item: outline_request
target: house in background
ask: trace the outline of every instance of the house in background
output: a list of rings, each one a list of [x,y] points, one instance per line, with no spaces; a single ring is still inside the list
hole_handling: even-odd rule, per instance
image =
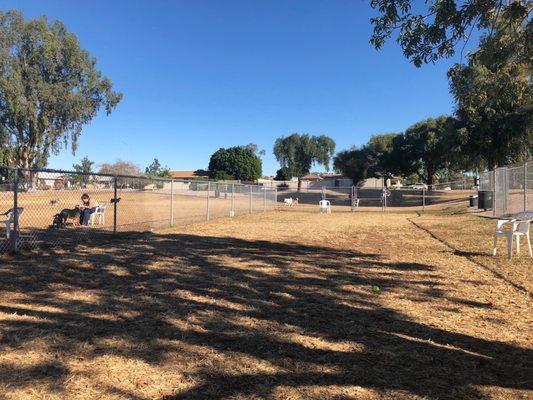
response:
[[[208,179],[208,175],[207,171],[203,170],[194,170],[196,171],[188,170],[183,170],[179,171],[172,171],[170,176],[174,179],[185,180],[198,180],[203,179],[207,180]]]
[[[36,183],[37,188],[42,189],[61,189],[70,187],[70,182],[68,178],[63,173],[51,172],[36,172],[33,177],[29,180]]]
[[[300,179],[302,182],[317,182],[323,179],[320,175],[310,173],[301,177]]]

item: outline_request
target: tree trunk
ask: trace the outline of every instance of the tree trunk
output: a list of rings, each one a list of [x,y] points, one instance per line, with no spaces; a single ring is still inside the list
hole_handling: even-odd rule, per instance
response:
[[[302,184],[301,178],[299,175],[298,178],[297,191],[300,192],[301,190],[301,182]]]

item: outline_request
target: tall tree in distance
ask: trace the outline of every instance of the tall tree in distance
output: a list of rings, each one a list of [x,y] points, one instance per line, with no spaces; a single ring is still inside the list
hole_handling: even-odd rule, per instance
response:
[[[426,63],[434,62],[442,58],[446,58],[455,54],[456,48],[460,42],[466,43],[474,30],[481,34],[486,33],[490,37],[501,20],[511,30],[523,47],[519,53],[526,59],[531,59],[531,51],[533,44],[531,38],[531,22],[530,17],[533,6],[533,0],[513,0],[509,1],[495,0],[464,0],[450,1],[430,0],[423,2],[416,2],[412,0],[370,0],[371,7],[378,11],[379,15],[371,20],[373,27],[373,33],[370,41],[376,49],[381,49],[387,40],[397,33],[396,39],[403,51],[405,57],[418,67]]]
[[[386,133],[384,134],[377,134],[370,137],[369,142],[360,148],[354,147],[350,149],[339,152],[334,159],[334,167],[336,171],[352,179],[356,186],[362,183],[365,179],[373,177],[386,177],[395,169],[389,165],[391,161],[390,155],[393,150],[393,141],[401,134],[395,133]]]
[[[252,150],[256,155],[260,156],[264,156],[266,153],[267,152],[263,149],[260,149],[257,144],[253,143],[249,143],[249,144],[242,146],[243,148]]]
[[[94,162],[89,159],[86,155],[80,162],[79,164],[73,164],[73,169],[79,174],[73,174],[72,179],[73,183],[80,183],[85,185],[89,183],[91,178],[90,174],[94,171],[92,169]]]
[[[370,150],[368,146],[364,146],[361,148],[354,147],[348,150],[345,150],[337,153],[333,161],[334,169],[338,172],[352,179],[354,185],[358,186],[366,179],[372,176],[370,171],[374,166]]]
[[[76,151],[78,139],[84,125],[90,122],[100,109],[104,109],[109,115],[122,98],[120,93],[113,91],[111,82],[96,69],[96,60],[90,57],[88,52],[80,48],[77,38],[59,21],[49,22],[46,17],[25,21],[21,12],[12,10],[6,13],[0,12],[0,135],[15,149],[14,165],[25,168],[45,166],[50,154],[55,154],[69,142],[73,153]]]
[[[322,165],[328,172],[331,160],[335,151],[335,143],[332,139],[325,135],[317,136],[311,136],[307,134],[299,134],[295,133],[285,137],[278,138],[274,145],[274,154],[282,168],[287,168],[294,176],[298,177],[298,190],[301,190],[301,177],[308,173],[313,165]]]
[[[446,169],[453,169],[454,167],[450,162],[453,158],[452,150],[450,144],[450,139],[455,133],[455,119],[445,116],[440,116],[434,119],[430,118],[419,122],[408,128],[404,134],[396,136],[393,140],[393,149],[389,156],[388,165],[393,169],[391,172],[406,176],[414,174],[421,180],[428,185],[432,185],[439,172]]]
[[[172,177],[170,169],[167,167],[163,167],[157,158],[154,158],[153,162],[145,169],[145,173],[148,177],[159,178],[170,178]]]
[[[142,176],[142,172],[139,166],[133,162],[120,159],[118,159],[113,163],[104,163],[100,165],[99,172],[103,174],[117,175],[136,176]]]

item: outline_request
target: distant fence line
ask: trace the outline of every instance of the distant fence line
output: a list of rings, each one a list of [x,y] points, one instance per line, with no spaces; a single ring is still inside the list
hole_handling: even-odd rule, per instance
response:
[[[278,196],[283,199],[288,197],[297,198],[300,204],[317,204],[321,200],[329,200],[333,206],[350,206],[353,212],[357,207],[379,207],[383,210],[392,207],[404,207],[417,208],[424,210],[426,206],[439,205],[464,205],[469,204],[470,197],[477,194],[474,177],[457,181],[437,183],[429,186],[420,184],[406,187],[384,186],[376,188],[349,186],[307,188],[299,191],[293,188],[278,188]]]
[[[484,192],[488,192],[491,197],[493,215],[498,215],[533,210],[533,160],[525,162],[501,167],[480,174],[480,190]]]
[[[210,219],[255,213],[275,209],[277,201],[277,189],[258,185],[204,181],[191,181],[141,176],[116,175],[47,169],[29,169],[0,167],[0,211],[3,229],[0,250],[15,250],[46,245],[59,245],[86,239],[94,234],[147,230],[183,225]],[[82,225],[83,217],[76,207],[81,204],[81,195],[88,194],[92,202],[88,226]],[[65,222],[60,224],[57,215],[71,215]]]

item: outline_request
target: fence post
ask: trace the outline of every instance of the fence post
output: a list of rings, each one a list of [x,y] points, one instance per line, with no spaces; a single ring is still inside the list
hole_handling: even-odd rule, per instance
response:
[[[249,188],[250,186],[249,203],[249,210],[250,214],[253,213],[252,197],[253,189],[253,188],[250,184]]]
[[[209,221],[210,217],[210,183],[208,180],[207,185],[207,194],[206,211],[206,220]]]
[[[424,188],[422,190],[422,203],[423,211],[425,211],[425,205],[426,203],[425,198],[425,194],[426,192]]]
[[[173,203],[173,179],[171,179],[170,184],[170,227],[172,227],[174,226],[174,222]]]
[[[235,192],[234,187],[235,189],[235,184],[232,184],[231,187],[231,208],[230,215],[232,218],[235,214],[235,201],[234,203],[235,197]]]
[[[496,170],[495,168],[492,172],[492,194],[493,192],[492,200],[493,216],[496,216]]]
[[[263,211],[266,211],[266,191],[264,187],[263,188]]]
[[[15,168],[14,172],[15,172],[13,192],[14,197],[13,198],[13,219],[14,217],[13,223],[14,227],[11,238],[12,242],[12,251],[16,253],[18,249],[19,229],[19,225],[18,202],[18,197],[19,175],[19,168]]]
[[[508,207],[509,187],[509,182],[508,178],[509,174],[508,167],[505,167],[504,172],[505,170],[504,179],[504,193],[505,193],[503,198],[504,202],[504,213],[507,213]]]
[[[527,193],[528,187],[527,189],[528,179],[528,170],[527,166],[528,162],[526,161],[524,164],[524,212],[526,212],[528,207]]]
[[[116,233],[117,229],[117,208],[118,204],[117,199],[117,189],[118,179],[116,174],[114,177],[114,197],[113,206],[114,210],[113,227],[113,233]]]
[[[352,184],[350,195],[350,204],[351,210],[353,213],[354,209],[354,198],[355,200],[354,193],[354,187]]]
[[[322,186],[322,200],[326,200],[326,197],[325,186]]]

